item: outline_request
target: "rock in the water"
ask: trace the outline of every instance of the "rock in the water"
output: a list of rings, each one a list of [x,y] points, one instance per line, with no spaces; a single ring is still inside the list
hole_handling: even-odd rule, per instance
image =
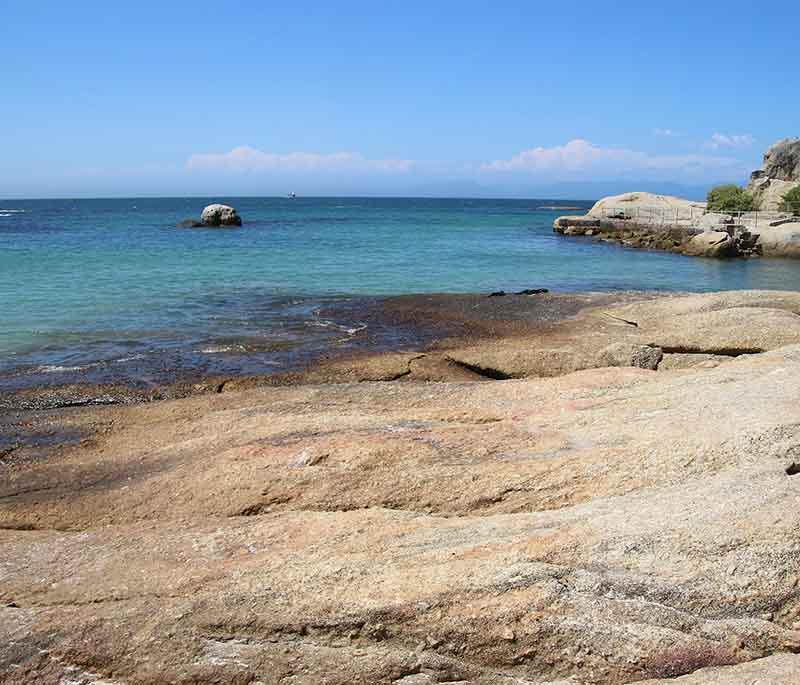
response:
[[[176,225],[181,228],[195,228],[202,227],[205,225],[201,222],[193,219],[184,219]]]
[[[207,226],[242,226],[242,220],[234,208],[227,205],[219,204],[212,204],[204,208],[201,217],[202,223]]]
[[[732,257],[736,255],[737,251],[735,241],[729,233],[721,231],[707,231],[694,236],[690,239],[684,249],[685,253],[688,255],[710,257]]]

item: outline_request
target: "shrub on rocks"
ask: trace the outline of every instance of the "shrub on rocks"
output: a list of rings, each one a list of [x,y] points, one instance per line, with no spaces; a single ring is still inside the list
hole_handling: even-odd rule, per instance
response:
[[[707,196],[707,207],[708,211],[717,212],[746,212],[758,210],[757,204],[753,196],[744,189],[734,184],[728,184],[715,187],[710,190]]]
[[[779,207],[780,211],[792,213],[796,216],[800,216],[800,186],[796,186],[790,190],[784,195]]]

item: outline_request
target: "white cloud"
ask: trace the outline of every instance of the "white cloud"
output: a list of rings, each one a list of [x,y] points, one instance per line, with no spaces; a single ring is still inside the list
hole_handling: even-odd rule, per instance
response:
[[[681,137],[683,134],[672,129],[666,128],[656,128],[652,131],[655,135],[665,137]]]
[[[728,135],[715,132],[711,137],[711,139],[705,143],[705,147],[709,149],[716,150],[722,148],[732,148],[732,149],[749,147],[755,143],[755,139],[751,134]]]
[[[284,154],[266,152],[247,146],[241,146],[224,153],[202,153],[194,154],[186,161],[186,167],[191,171],[260,172],[278,171],[301,172],[360,171],[405,172],[410,169],[413,163],[409,160],[390,159],[370,160],[357,153],[345,152],[326,154],[310,152],[295,152]]]
[[[683,174],[698,177],[710,172],[738,170],[742,165],[739,160],[728,157],[704,154],[652,154],[620,147],[603,147],[582,139],[575,139],[561,146],[532,148],[521,152],[509,159],[492,161],[481,166],[483,172],[516,172],[537,175],[547,175],[553,179],[576,177],[590,172],[607,176],[611,174],[622,176],[631,173],[661,176],[668,174],[679,178]]]

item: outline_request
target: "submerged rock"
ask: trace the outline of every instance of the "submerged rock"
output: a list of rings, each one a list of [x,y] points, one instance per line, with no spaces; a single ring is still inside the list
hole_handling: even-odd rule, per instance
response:
[[[192,219],[185,219],[176,224],[180,228],[195,228],[202,227],[205,225],[200,221]]]
[[[214,204],[204,207],[201,217],[202,224],[208,226],[242,226],[242,221],[236,210],[228,205],[218,204]]]

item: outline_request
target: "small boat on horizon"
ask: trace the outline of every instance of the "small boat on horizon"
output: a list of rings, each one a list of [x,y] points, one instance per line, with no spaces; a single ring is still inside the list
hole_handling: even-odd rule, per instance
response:
[[[287,197],[290,199],[296,199],[296,193],[292,192],[290,192]]]

